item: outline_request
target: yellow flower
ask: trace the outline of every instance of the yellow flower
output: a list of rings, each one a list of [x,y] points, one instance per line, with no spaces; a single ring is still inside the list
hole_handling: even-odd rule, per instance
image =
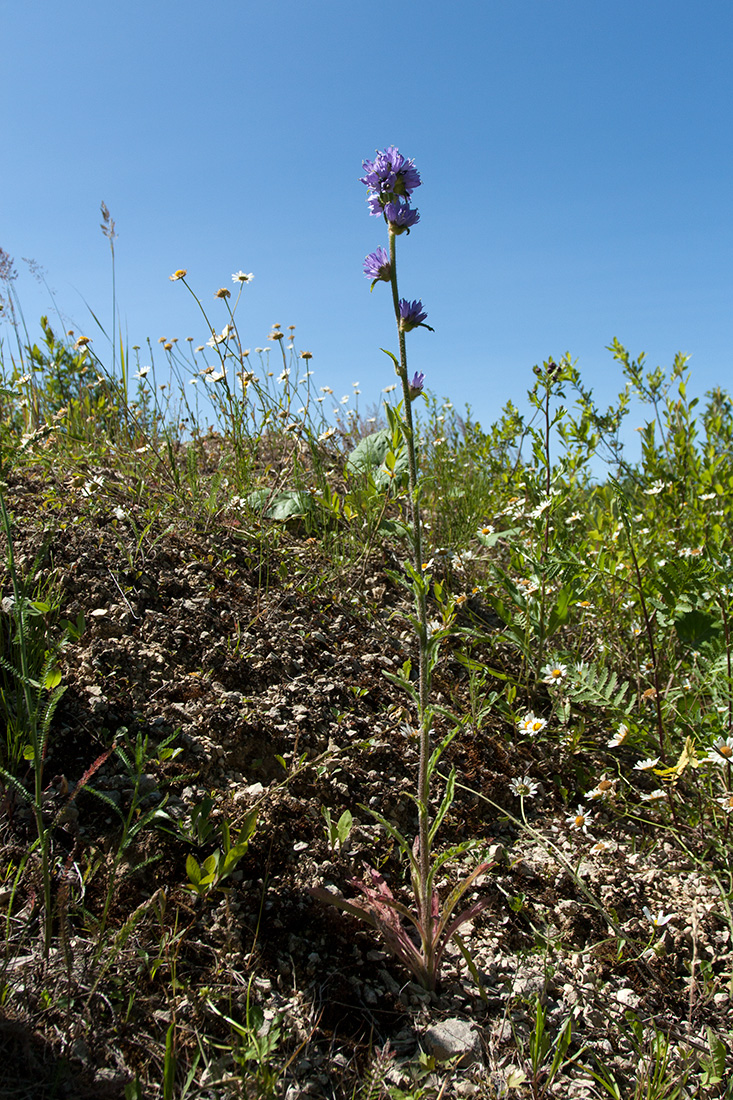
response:
[[[169,277],[170,281],[177,281],[185,277],[187,273],[187,269],[178,269]]]
[[[77,338],[74,346],[76,350],[87,346],[91,342],[89,337],[81,336]]]
[[[215,294],[216,298],[224,299],[232,297],[229,290],[225,288],[220,288]]]

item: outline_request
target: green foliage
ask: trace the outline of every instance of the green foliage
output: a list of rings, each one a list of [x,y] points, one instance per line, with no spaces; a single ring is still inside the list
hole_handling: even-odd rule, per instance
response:
[[[344,810],[337,821],[333,821],[330,810],[326,807],[321,807],[321,812],[326,824],[326,835],[329,848],[332,852],[343,849],[350,835],[353,825],[353,816],[348,809]]]
[[[716,1085],[724,1085],[726,1077],[726,1057],[727,1053],[726,1046],[712,1028],[708,1027],[706,1031],[709,1050],[709,1056],[701,1059],[703,1070],[700,1083],[704,1087],[710,1087]],[[730,1094],[731,1082],[729,1081],[726,1095]]]
[[[200,865],[193,855],[188,855],[186,862],[186,869],[189,881],[189,889],[199,896],[204,896],[223,884],[235,870],[248,849],[250,840],[256,829],[258,815],[256,809],[248,814],[242,827],[237,834],[236,839],[232,839],[230,823],[226,821],[222,822],[219,828],[221,847],[212,852]]]
[[[306,516],[314,510],[315,502],[312,496],[304,491],[285,491],[277,493],[273,496],[268,490],[260,489],[252,492],[247,498],[247,504],[253,511],[269,519],[277,521],[285,521]]]
[[[361,476],[378,491],[392,490],[405,487],[407,477],[408,461],[403,438],[397,424],[395,426],[371,434],[362,439],[348,456],[345,467],[346,476]]]
[[[37,341],[23,338],[17,360],[2,350],[2,468],[9,481],[15,465],[60,472],[66,485],[93,485],[80,507],[116,532],[121,558],[135,577],[181,522],[202,531],[213,546],[205,562],[213,591],[245,574],[260,611],[271,587],[303,599],[328,587],[371,612],[385,633],[407,648],[385,677],[404,691],[407,736],[426,744],[424,783],[409,795],[409,825],[398,828],[388,810],[370,811],[409,874],[392,892],[385,875],[370,868],[352,882],[357,898],[314,892],[375,931],[420,983],[433,988],[455,941],[479,989],[482,980],[459,930],[485,903],[470,896],[486,864],[450,878],[450,865],[473,851],[475,837],[437,847],[441,834],[450,830],[462,766],[503,752],[545,782],[546,802],[523,800],[521,813],[541,812],[557,792],[569,805],[584,797],[605,824],[663,830],[670,843],[702,844],[706,870],[729,877],[732,782],[728,739],[733,738],[733,569],[729,545],[733,516],[733,403],[721,389],[696,398],[686,357],[652,370],[615,340],[610,349],[625,382],[613,406],[601,411],[569,355],[536,367],[525,413],[510,404],[489,428],[431,396],[410,427],[404,403],[378,410],[378,431],[352,417],[329,426],[303,363],[278,340],[282,374],[270,370],[266,355],[242,348],[232,310],[209,327],[217,339],[204,354],[175,344],[145,351],[150,373],[137,361],[138,393],[130,392],[133,365],[116,346],[109,370],[89,348],[56,335],[44,316]],[[68,675],[64,650],[84,639],[84,612],[66,620],[46,560],[15,567],[15,522],[3,513],[7,547],[0,636],[0,765],[7,799],[32,807],[28,853],[2,871],[11,891],[6,927],[16,920],[15,893],[31,862],[40,862],[46,951],[62,922],[63,874],[53,851],[60,812],[44,816],[45,768]],[[85,929],[96,936],[96,962],[104,973],[153,909],[152,903],[109,926],[121,886],[155,859],[135,844],[145,830],[164,829],[187,844],[187,897],[208,898],[240,867],[259,822],[255,810],[241,823],[222,822],[216,791],[194,806],[186,825],[172,821],[160,792],[152,801],[142,775],[172,765],[181,746],[120,730],[110,750],[131,784],[125,809],[89,782],[95,764],[80,782],[114,822],[108,850],[85,853],[83,886],[106,875],[96,912],[84,912]],[[282,1083],[284,1028],[248,999],[245,1020],[218,1007],[243,1082],[274,1096]],[[570,1018],[550,1035],[543,1005],[536,1002],[531,1035],[506,1087],[548,1097],[578,1054]],[[652,1100],[684,1095],[668,1039],[630,1024],[641,1069],[633,1085],[599,1063],[595,1066],[598,1095]],[[165,1097],[193,1091],[197,1062],[187,1062],[185,1027],[165,1020],[156,1085]],[[708,1031],[707,1048],[687,1085],[727,1096],[725,1038]],[[432,1066],[408,1093],[387,1085],[388,1051],[363,1080],[362,1095],[420,1096]],[[354,817],[321,807],[329,850],[347,855]],[[291,779],[313,766],[311,746],[305,741],[279,759]],[[711,962],[700,960],[695,973],[707,1005],[725,980]],[[528,920],[533,898],[516,889],[506,893],[511,919]],[[216,545],[222,523],[241,534],[242,555]],[[529,709],[545,723],[539,743],[517,729]],[[626,441],[628,416],[641,408],[638,457]],[[455,736],[456,761],[435,790],[438,764]],[[348,713],[371,705],[373,692],[354,685]],[[167,943],[148,969],[157,982],[169,962]],[[111,489],[93,481],[103,457]],[[49,477],[44,516],[54,513],[53,479]],[[416,818],[428,843],[421,848],[410,830]],[[555,681],[546,675],[548,662],[562,667]],[[129,1097],[150,1091],[132,1082]],[[411,484],[411,449],[419,478]],[[731,893],[721,886],[721,910]]]
[[[546,1011],[538,996],[535,1005],[535,1019],[528,1045],[528,1064],[534,1096],[538,1098],[549,1093],[556,1078],[562,1069],[576,1060],[577,1054],[572,1057],[567,1057],[572,1035],[572,1018],[569,1016],[553,1038],[548,1034],[546,1026]]]
[[[76,349],[65,339],[59,338],[51,327],[47,317],[43,316],[40,320],[42,343],[28,346],[27,351],[33,374],[33,391],[41,397],[42,407],[38,410],[45,418],[49,418],[72,405],[79,411],[99,413],[104,410],[106,395],[104,384],[100,383],[93,359],[86,347]]]
[[[579,664],[575,668],[567,686],[568,694],[573,704],[591,706],[605,710],[610,709],[623,714],[628,713],[632,705],[627,698],[631,686],[626,682],[620,683],[616,671],[594,664]]]
[[[674,1064],[671,1058],[671,1045],[667,1036],[655,1028],[649,1039],[642,1024],[630,1013],[626,1013],[626,1023],[633,1040],[638,1059],[638,1064],[633,1084],[621,1085],[613,1071],[598,1061],[596,1070],[592,1072],[592,1077],[602,1089],[602,1095],[613,1100],[667,1100],[677,1100],[690,1095],[686,1088],[689,1078],[689,1071]]]
[[[281,1062],[276,1058],[283,1038],[283,1031],[281,1019],[266,1020],[264,1010],[251,999],[251,978],[247,990],[244,1020],[240,1022],[230,1015],[219,1010],[211,1001],[208,1005],[210,1011],[225,1022],[231,1030],[233,1041],[230,1049],[235,1062],[243,1069],[242,1083],[249,1094],[249,1085],[254,1085],[258,1099],[279,1096],[278,1084],[290,1060]]]

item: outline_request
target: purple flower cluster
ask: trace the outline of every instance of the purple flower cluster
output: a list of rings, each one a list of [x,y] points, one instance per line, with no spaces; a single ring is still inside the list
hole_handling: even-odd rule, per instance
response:
[[[410,205],[411,194],[421,183],[420,176],[412,160],[406,159],[395,146],[389,146],[383,151],[377,151],[375,159],[362,161],[365,175],[359,179],[368,188],[367,199],[371,215],[382,215],[388,224],[390,237],[390,253],[381,246],[365,257],[363,270],[366,277],[372,280],[372,290],[378,281],[392,282],[395,299],[397,299],[396,273],[392,262],[396,236],[409,231],[419,220],[419,212]],[[419,327],[432,328],[425,323],[427,315],[420,300],[411,301],[403,298],[397,302],[397,322],[401,335]],[[406,365],[403,358],[401,369],[395,358],[395,367],[406,388],[405,395],[412,402],[423,392],[425,375],[417,371],[412,378],[408,378]]]
[[[407,231],[419,221],[419,212],[415,209],[411,208],[407,203],[393,201],[386,204],[384,208],[384,215],[389,225],[392,232],[398,235],[406,230]]]
[[[423,306],[421,300],[416,300],[411,302],[405,299],[400,299],[399,304],[399,319],[400,329],[404,332],[408,332],[422,324],[427,317],[427,313],[423,311]]]
[[[377,216],[384,215],[393,233],[400,234],[407,231],[419,221],[419,213],[410,207],[409,199],[414,189],[421,185],[421,180],[413,160],[405,158],[394,145],[382,151],[378,151],[374,160],[364,160],[363,165],[366,174],[359,180],[369,188],[367,199],[371,215]]]
[[[381,280],[389,282],[391,278],[391,266],[388,253],[383,247],[379,247],[376,251],[370,254],[365,258],[364,265],[364,272],[365,276],[375,281]]]
[[[414,161],[401,155],[395,146],[390,146],[382,152],[377,151],[377,155],[374,161],[364,160],[363,165],[366,175],[360,179],[369,189],[382,195],[396,195],[407,197],[421,184],[420,176],[414,165]]]

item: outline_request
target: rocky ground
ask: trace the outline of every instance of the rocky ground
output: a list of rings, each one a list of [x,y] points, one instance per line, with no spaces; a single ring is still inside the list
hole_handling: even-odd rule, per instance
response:
[[[388,551],[374,550],[345,573],[306,532],[284,527],[253,532],[237,510],[152,515],[113,471],[102,466],[71,475],[31,467],[10,474],[6,488],[18,574],[34,576],[59,613],[46,615],[49,638],[59,634],[59,619],[85,625],[59,656],[65,690],[53,719],[44,770],[46,816],[53,824],[54,936],[48,961],[41,952],[42,885],[37,857],[32,855],[16,890],[13,876],[35,835],[34,816],[6,783],[0,829],[0,880],[5,954],[0,969],[0,1095],[27,1098],[163,1096],[166,1036],[173,1034],[177,1097],[197,1056],[189,1097],[281,1095],[288,1098],[368,1095],[370,1072],[407,1091],[422,1072],[423,1095],[499,1097],[516,1081],[516,1096],[604,1096],[589,1074],[600,1061],[617,1076],[622,1096],[633,1096],[641,1056],[652,1056],[655,1032],[667,1038],[666,1054],[673,1077],[708,1051],[706,1027],[730,1033],[731,923],[715,879],[705,871],[703,838],[685,834],[685,850],[650,812],[620,812],[618,783],[596,804],[588,833],[570,827],[570,810],[615,762],[603,740],[573,748],[522,736],[498,710],[467,724],[445,754],[445,769],[455,765],[459,785],[438,846],[474,839],[479,849],[448,869],[447,881],[485,857],[495,862],[474,891],[490,904],[462,933],[472,966],[452,947],[437,994],[423,992],[368,929],[308,893],[323,884],[354,897],[349,881],[368,862],[407,900],[399,853],[370,808],[412,833],[417,750],[405,694],[388,679],[414,651],[405,599],[384,571],[395,564]],[[255,809],[256,829],[229,879],[210,890],[192,891],[186,859],[201,864],[222,845],[221,822],[236,836]],[[551,1040],[572,1017],[568,1063],[550,1083],[551,1052],[540,1062],[532,1094],[528,1043],[540,1001]],[[435,676],[436,700],[464,715],[470,713],[469,676],[450,643]],[[540,785],[523,826],[511,779],[528,775]],[[354,824],[346,842],[329,844],[322,808],[335,820],[350,809]],[[7,570],[2,588],[4,636],[13,629],[12,588]],[[493,623],[492,664],[512,662]],[[266,1055],[253,1055],[252,1034],[267,1035]],[[656,931],[643,912],[673,916]]]

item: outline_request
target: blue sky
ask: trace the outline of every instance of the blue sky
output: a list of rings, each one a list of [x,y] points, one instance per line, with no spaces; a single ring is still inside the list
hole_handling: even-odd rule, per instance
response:
[[[407,339],[411,367],[425,371],[429,387],[489,423],[509,398],[521,404],[536,362],[569,351],[602,403],[613,398],[622,381],[606,347],[616,336],[635,354],[645,349],[651,366],[670,363],[677,349],[692,354],[694,390],[729,385],[733,355],[733,123],[733,6],[726,0],[422,0],[389,7],[338,0],[219,0],[127,0],[122,4],[0,0],[3,171],[0,175],[0,245],[17,260],[19,289],[28,322],[51,308],[46,290],[34,283],[20,257],[38,261],[68,322],[105,350],[84,301],[107,323],[111,315],[110,249],[99,228],[101,199],[117,221],[117,300],[130,345],[163,336],[207,338],[195,304],[169,274],[182,266],[216,322],[225,323],[213,294],[239,269],[256,274],[237,316],[245,345],[264,345],[272,323],[295,324],[297,347],[312,351],[316,380],[346,395],[358,380],[366,405],[394,378],[381,348],[396,344],[386,285],[370,289],[362,273],[363,256],[386,241],[383,223],[367,214],[360,162],[391,143],[416,161],[424,183],[414,196],[422,221],[400,241],[400,294],[422,299],[436,333],[419,330]]]

